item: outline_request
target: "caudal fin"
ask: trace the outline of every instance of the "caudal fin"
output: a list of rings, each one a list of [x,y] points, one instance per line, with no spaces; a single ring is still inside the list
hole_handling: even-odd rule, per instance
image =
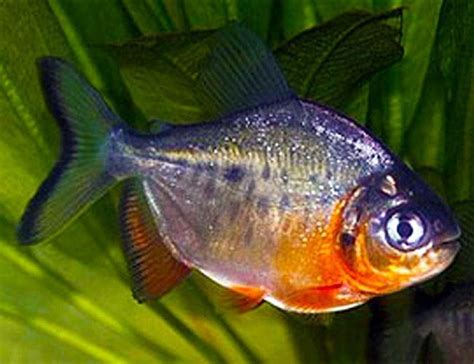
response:
[[[33,244],[51,237],[56,234],[113,186],[116,181],[105,169],[106,140],[111,128],[122,121],[109,109],[100,95],[71,65],[57,58],[48,57],[38,60],[39,72],[46,103],[59,124],[62,136],[62,145],[59,160],[29,203],[19,224],[17,231],[18,240],[24,244]]]

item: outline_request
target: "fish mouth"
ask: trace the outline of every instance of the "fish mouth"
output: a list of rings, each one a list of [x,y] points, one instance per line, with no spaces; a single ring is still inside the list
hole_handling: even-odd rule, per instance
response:
[[[426,255],[431,263],[433,269],[427,274],[423,277],[422,281],[429,279],[434,276],[440,273],[446,269],[452,264],[458,253],[462,245],[456,240],[459,236],[456,235],[456,239],[446,240],[435,245]]]
[[[448,240],[450,241],[445,241],[441,243],[438,247],[440,249],[450,251],[454,253],[452,254],[456,254],[459,251],[461,247],[460,243],[456,240]]]
[[[461,244],[456,240],[460,237],[458,235],[455,239],[445,240],[438,244],[434,245],[434,251],[442,261],[445,261],[446,265],[450,265],[461,248]]]
[[[461,247],[458,241],[461,236],[461,231],[460,226],[456,224],[450,230],[445,232],[436,239],[439,242],[433,245],[437,248],[442,248],[443,250],[447,250],[458,251]]]

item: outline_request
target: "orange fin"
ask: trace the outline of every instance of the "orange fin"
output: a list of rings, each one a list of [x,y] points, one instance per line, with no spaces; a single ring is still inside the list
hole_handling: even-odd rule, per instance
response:
[[[340,308],[354,304],[348,300],[342,300],[336,297],[343,285],[340,283],[332,285],[310,287],[295,291],[284,297],[280,300],[289,308],[302,313],[318,313],[336,311]]]
[[[140,302],[155,299],[165,294],[186,277],[190,272],[190,268],[175,259],[163,242],[146,199],[141,182],[137,180],[125,181],[120,207],[121,228],[124,251],[133,280],[133,295]]]
[[[256,308],[263,303],[263,299],[265,292],[261,289],[257,287],[243,286],[233,286],[226,290],[223,296],[224,305],[241,313],[247,312],[251,310]]]

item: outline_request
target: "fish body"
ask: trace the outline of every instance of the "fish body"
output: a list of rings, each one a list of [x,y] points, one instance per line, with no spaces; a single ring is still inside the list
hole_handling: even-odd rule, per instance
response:
[[[178,127],[163,135],[146,137],[131,135],[121,129],[113,136],[114,142],[119,144],[117,154],[110,156],[110,169],[124,170],[124,150],[128,151],[129,169],[126,174],[136,173],[145,177],[144,188],[165,241],[180,259],[227,287],[238,286],[258,287],[269,293],[267,298],[276,302],[278,296],[287,294],[288,290],[341,285],[343,273],[334,269],[335,247],[344,201],[363,178],[388,170],[395,161],[360,128],[333,112],[309,102],[301,102],[301,113],[296,121],[293,108],[282,105],[276,105],[233,116],[231,120],[189,127]]]
[[[116,182],[124,180],[126,185],[121,205],[121,219],[125,251],[133,277],[136,297],[140,300],[155,298],[167,292],[193,269],[197,269],[221,285],[245,297],[243,308],[252,308],[264,300],[284,310],[300,312],[322,312],[342,310],[362,303],[374,296],[395,291],[435,275],[449,265],[457,250],[457,244],[450,242],[459,236],[459,228],[447,207],[422,181],[369,132],[346,117],[326,107],[299,99],[289,90],[270,53],[249,32],[232,29],[228,40],[212,54],[209,69],[203,72],[202,83],[223,115],[217,120],[193,126],[171,126],[156,134],[142,134],[132,130],[105,105],[98,94],[70,66],[56,59],[47,59],[42,63],[43,83],[50,108],[63,126],[63,157],[31,202],[19,226],[19,239],[25,243],[41,240],[58,230],[89,202],[97,198]],[[59,204],[67,211],[59,217],[53,215]],[[82,154],[91,160],[88,164],[76,162]],[[246,55],[236,63],[230,56],[240,53]],[[74,183],[77,187],[76,198],[69,196]],[[83,98],[78,104],[77,91],[82,88]],[[89,118],[99,119],[101,123],[94,127]],[[83,174],[84,178],[74,178],[72,171]],[[85,116],[81,113],[84,108],[91,111]]]

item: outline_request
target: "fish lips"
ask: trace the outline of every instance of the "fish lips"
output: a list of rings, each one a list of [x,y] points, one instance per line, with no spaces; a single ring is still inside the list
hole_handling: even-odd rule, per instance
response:
[[[458,251],[461,246],[458,241],[461,236],[461,231],[460,227],[456,223],[450,230],[443,233],[437,236],[433,245],[433,247],[439,247],[445,249],[455,250]]]
[[[461,246],[459,239],[461,236],[461,231],[459,227],[458,227],[437,237],[436,241],[433,245],[434,251],[442,255],[443,258],[446,262],[446,266],[450,265],[453,260],[460,250]]]
[[[457,254],[461,248],[461,244],[458,241],[454,240],[449,240],[451,241],[445,241],[438,245],[436,245],[436,249],[441,249],[445,251],[450,252],[453,256]]]

